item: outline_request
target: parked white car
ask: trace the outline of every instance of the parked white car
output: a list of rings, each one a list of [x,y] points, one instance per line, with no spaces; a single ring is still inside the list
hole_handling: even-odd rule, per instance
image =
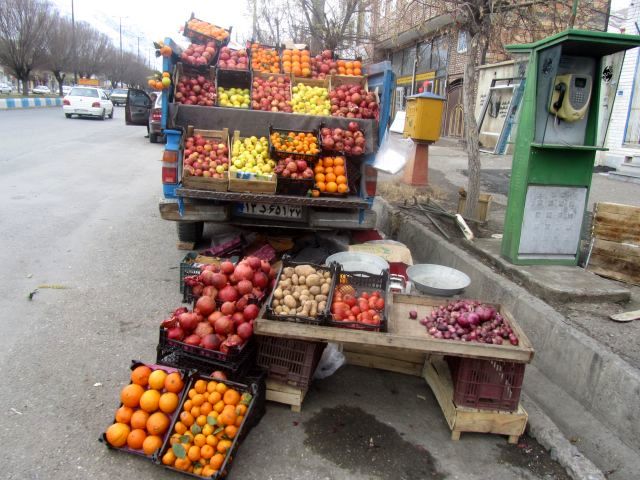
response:
[[[49,94],[52,92],[51,91],[48,86],[40,85],[42,86],[38,86],[32,89],[32,93],[35,94]]]
[[[13,90],[13,89],[12,85],[5,83],[0,83],[0,94],[11,94]]]
[[[67,85],[63,85],[62,88],[63,95],[68,95],[72,88],[72,87]]]
[[[63,100],[63,111],[66,118],[71,118],[72,115],[97,117],[103,120],[106,118],[113,118],[114,106],[105,93],[101,88],[81,86],[83,87],[73,87],[69,93]]]

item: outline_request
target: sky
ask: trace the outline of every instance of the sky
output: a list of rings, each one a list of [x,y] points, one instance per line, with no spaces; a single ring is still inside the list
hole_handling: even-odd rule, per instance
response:
[[[247,0],[115,0],[104,1],[87,0],[53,0],[53,2],[62,13],[70,16],[72,1],[74,2],[75,19],[89,22],[97,29],[109,35],[117,46],[119,42],[119,24],[122,20],[123,49],[137,53],[139,36],[140,55],[150,60],[155,68],[161,68],[161,61],[153,56],[152,41],[170,37],[182,44],[183,38],[178,31],[193,12],[196,17],[223,27],[233,26],[232,40],[250,38],[251,30],[251,19]],[[612,11],[627,7],[631,0],[612,0]]]
[[[111,0],[107,1],[85,0],[73,0],[76,21],[86,21],[112,38],[116,47],[119,43],[119,23],[122,16],[123,49],[136,53],[138,46],[138,37],[142,37],[140,41],[140,55],[147,59],[153,52],[152,41],[162,40],[167,37],[183,42],[179,31],[193,11],[196,17],[223,27],[233,26],[232,39],[235,40],[237,31],[240,39],[251,36],[251,19],[248,14],[247,0]],[[56,7],[64,14],[71,15],[72,0],[52,0]],[[159,67],[161,62],[152,57],[152,65]]]

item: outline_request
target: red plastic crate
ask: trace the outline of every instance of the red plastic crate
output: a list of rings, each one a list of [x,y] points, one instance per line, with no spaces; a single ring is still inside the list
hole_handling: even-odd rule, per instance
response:
[[[521,363],[454,357],[445,357],[450,368],[454,391],[454,403],[459,406],[489,410],[514,411],[518,408],[526,364]]]
[[[266,369],[269,378],[302,388],[308,387],[327,343],[319,342],[313,342],[274,337],[258,336],[258,343],[257,366]]]

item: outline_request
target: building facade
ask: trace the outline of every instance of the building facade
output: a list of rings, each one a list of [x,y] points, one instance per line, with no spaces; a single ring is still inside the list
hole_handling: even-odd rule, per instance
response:
[[[397,86],[394,109],[403,110],[406,96],[426,90],[446,97],[445,112],[443,117],[442,136],[463,137],[463,116],[462,99],[463,73],[467,58],[468,35],[455,21],[455,1],[426,0],[419,2],[408,0],[371,0],[371,33],[375,41],[372,52],[374,60],[389,60],[397,77]],[[503,44],[532,42],[566,29],[571,12],[572,0],[563,0],[546,4],[536,4],[501,15],[495,19],[488,48],[481,55],[480,63],[487,64],[508,60]],[[609,0],[580,1],[575,28],[606,31],[609,18]]]

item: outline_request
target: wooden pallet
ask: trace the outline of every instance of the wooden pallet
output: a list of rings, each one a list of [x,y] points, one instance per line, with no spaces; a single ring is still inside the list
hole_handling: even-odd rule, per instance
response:
[[[393,348],[376,346],[374,347],[364,345],[352,344],[343,344],[343,353],[345,356],[348,364],[353,365],[395,372],[415,376],[422,376],[423,367],[425,362],[426,354],[412,351]]]
[[[515,412],[508,412],[476,409],[456,406],[453,400],[453,385],[448,366],[441,356],[430,356],[424,364],[423,376],[431,388],[443,412],[452,432],[451,438],[455,441],[459,440],[461,433],[466,432],[489,433],[508,435],[508,443],[517,444],[519,438],[524,432],[528,418],[528,414],[520,405]]]
[[[301,406],[308,389],[293,386],[280,382],[268,379],[267,378],[266,385],[267,389],[266,396],[266,400],[284,404],[291,406],[291,411],[299,413],[301,410]]]

